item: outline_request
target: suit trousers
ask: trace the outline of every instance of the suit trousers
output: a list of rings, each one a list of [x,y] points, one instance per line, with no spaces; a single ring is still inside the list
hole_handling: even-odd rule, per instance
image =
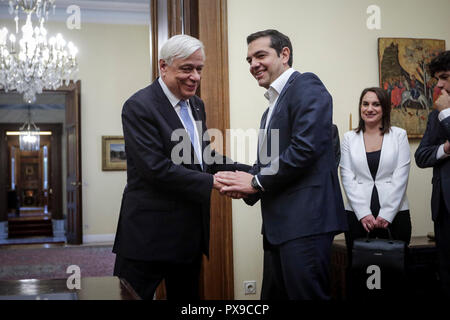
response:
[[[201,256],[190,263],[156,262],[150,261],[134,260],[126,258],[117,254],[114,269],[114,275],[124,279],[129,283],[140,297],[145,300],[152,300],[159,284],[164,278],[167,295],[167,300],[199,300],[199,280],[201,265]]]
[[[264,261],[263,280],[261,296],[261,300],[330,300],[330,283],[329,272],[331,256],[331,249],[334,233],[326,233],[304,237],[288,241],[279,245],[271,245],[264,236]]]
[[[440,211],[437,218],[435,219],[434,224],[435,238],[438,258],[439,274],[443,297],[450,301],[450,211],[446,209],[443,196],[445,195],[441,194],[441,198]]]

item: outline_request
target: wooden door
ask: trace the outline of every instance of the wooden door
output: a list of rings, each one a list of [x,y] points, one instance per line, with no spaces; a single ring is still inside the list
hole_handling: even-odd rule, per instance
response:
[[[73,83],[66,87],[59,89],[66,92],[66,117],[67,159],[67,178],[66,182],[67,202],[67,229],[66,231],[67,243],[72,244],[82,244],[82,209],[81,154],[81,142],[80,123],[81,119],[80,110],[80,81],[74,84]]]
[[[7,143],[6,134],[7,128],[0,126],[0,222],[7,221],[7,192],[10,187],[8,179],[8,175],[6,174],[8,169],[8,160]]]
[[[229,125],[228,69],[227,28],[227,0],[169,0],[165,2],[167,7],[167,16],[160,16],[158,7],[165,0],[151,0],[151,45],[153,80],[158,76],[158,46],[167,40],[160,36],[159,29],[166,29],[168,36],[184,33],[198,38],[204,43],[207,60],[202,75],[201,89],[196,93],[205,101],[208,128],[215,128],[221,130],[224,134]],[[204,259],[200,278],[200,299],[215,299],[230,300],[234,298],[232,220],[231,199],[219,196],[218,192],[214,191],[211,201],[211,219],[210,256],[209,260]],[[163,284],[157,290],[157,299],[165,299],[166,295]]]

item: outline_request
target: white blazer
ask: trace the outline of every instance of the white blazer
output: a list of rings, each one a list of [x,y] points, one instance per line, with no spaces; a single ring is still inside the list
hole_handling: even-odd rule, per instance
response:
[[[409,209],[406,193],[410,167],[410,150],[406,131],[397,127],[391,127],[390,131],[384,135],[378,169],[376,176],[375,183],[371,175],[367,160],[363,135],[363,132],[357,133],[353,131],[346,132],[341,146],[341,156],[340,167],[341,179],[347,199],[346,210],[354,211],[359,221],[367,215],[371,214],[370,205],[373,186],[376,185],[379,197],[380,207],[379,216],[391,223],[398,212]]]

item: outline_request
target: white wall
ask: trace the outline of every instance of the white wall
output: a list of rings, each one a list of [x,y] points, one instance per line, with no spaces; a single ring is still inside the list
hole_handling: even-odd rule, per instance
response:
[[[319,0],[315,1],[299,0],[228,0],[228,31],[229,47],[231,128],[258,128],[261,115],[267,107],[267,102],[263,96],[265,90],[259,87],[248,71],[248,65],[245,59],[247,50],[246,37],[253,32],[270,28],[277,29],[289,36],[293,44],[294,60],[294,68],[301,72],[314,72],[320,77],[334,98],[334,121],[338,126],[341,138],[344,133],[349,130],[349,114],[353,113],[353,127],[357,124],[358,99],[363,88],[378,85],[377,37],[399,37],[445,39],[449,49],[450,39],[450,0],[376,0]],[[233,215],[235,279],[235,299],[259,299],[262,275],[262,246],[260,209],[259,205],[251,208],[239,201],[233,199]],[[432,169],[418,169],[412,159],[408,190],[414,235],[424,235],[433,230],[430,211],[431,181]],[[366,26],[366,21],[369,16],[366,12],[368,5],[377,4],[381,10],[381,30],[369,30]],[[243,280],[257,280],[257,296],[243,296]],[[419,141],[410,140],[412,158]]]
[[[148,26],[83,24],[81,30],[68,32],[67,36],[79,47],[79,57],[81,88],[81,118],[83,194],[83,227],[84,236],[103,234],[114,234],[116,230],[122,194],[126,181],[126,171],[101,171],[102,157],[101,137],[111,135],[123,135],[121,120],[121,112],[123,104],[133,93],[149,84],[150,80],[150,68]]]

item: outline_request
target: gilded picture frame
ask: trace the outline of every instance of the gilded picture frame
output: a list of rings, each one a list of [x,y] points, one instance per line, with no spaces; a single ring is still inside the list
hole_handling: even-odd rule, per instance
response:
[[[421,139],[425,131],[428,118],[428,114],[432,111],[434,102],[440,93],[436,86],[437,80],[430,75],[427,67],[430,61],[441,52],[445,50],[445,40],[429,39],[403,38],[378,38],[379,83],[381,87],[387,91],[391,100],[391,125],[403,128],[407,131],[409,138]]]
[[[123,136],[102,136],[102,171],[121,171],[126,170],[125,142]]]

